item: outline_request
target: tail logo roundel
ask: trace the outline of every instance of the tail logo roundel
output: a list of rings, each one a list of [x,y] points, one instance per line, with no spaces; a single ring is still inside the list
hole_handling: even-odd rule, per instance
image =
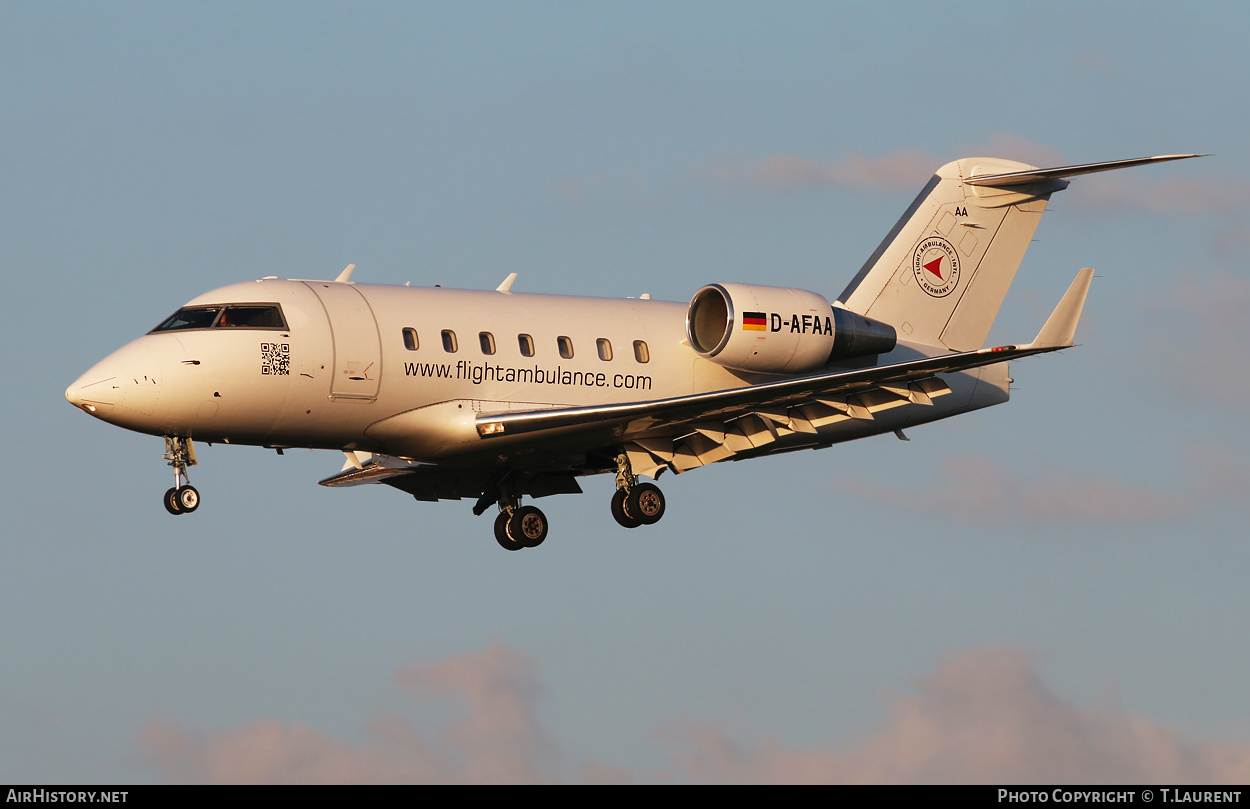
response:
[[[945,297],[955,289],[959,280],[959,261],[955,248],[943,238],[934,236],[923,239],[916,247],[913,258],[913,273],[920,287],[929,295],[935,297]]]

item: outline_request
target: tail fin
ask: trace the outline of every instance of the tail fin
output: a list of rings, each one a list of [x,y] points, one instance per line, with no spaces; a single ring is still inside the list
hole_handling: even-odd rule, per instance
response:
[[[1167,155],[1162,156],[1044,169],[998,158],[964,158],[941,167],[838,299],[847,309],[894,326],[902,339],[964,351],[981,348],[1051,195],[1067,186],[1066,177],[1200,155]]]

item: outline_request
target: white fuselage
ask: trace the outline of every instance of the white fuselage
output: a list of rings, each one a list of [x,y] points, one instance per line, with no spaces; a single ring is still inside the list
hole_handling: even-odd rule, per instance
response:
[[[278,304],[286,320],[285,328],[191,329],[152,332],[119,349],[88,371],[66,393],[70,401],[104,420],[139,432],[237,444],[360,450],[444,463],[488,452],[503,461],[525,438],[494,440],[485,448],[473,425],[480,413],[648,401],[748,385],[778,376],[736,372],[698,356],[685,340],[686,304],[638,299],[613,299],[271,279],[222,287],[188,302],[187,306],[239,303]],[[805,445],[824,445],[937,419],[1007,400],[1005,364],[944,376],[953,393],[924,406],[913,404],[881,412],[875,419],[846,421],[778,444],[773,451]],[[939,349],[901,343],[882,363],[937,353]]]

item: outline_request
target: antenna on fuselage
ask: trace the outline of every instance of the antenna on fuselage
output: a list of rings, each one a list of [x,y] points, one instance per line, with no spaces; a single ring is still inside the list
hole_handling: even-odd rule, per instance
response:
[[[356,266],[355,264],[349,264],[338,276],[335,280],[335,282],[340,282],[347,283],[349,280]]]
[[[518,274],[514,272],[508,275],[505,279],[496,289],[496,291],[506,294],[511,294],[510,289]]]

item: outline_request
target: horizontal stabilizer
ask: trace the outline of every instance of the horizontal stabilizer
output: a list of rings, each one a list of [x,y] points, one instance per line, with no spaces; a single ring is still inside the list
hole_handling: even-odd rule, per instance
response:
[[[996,187],[1006,187],[1032,183],[1047,179],[1057,179],[1148,164],[1206,156],[1202,154],[1177,154],[1156,156],[1052,168],[1027,170],[968,178],[964,180],[965,185]]]
[[[1085,267],[1079,273],[1034,340],[1027,348],[1060,348],[1072,346],[1074,335],[1095,270]]]

